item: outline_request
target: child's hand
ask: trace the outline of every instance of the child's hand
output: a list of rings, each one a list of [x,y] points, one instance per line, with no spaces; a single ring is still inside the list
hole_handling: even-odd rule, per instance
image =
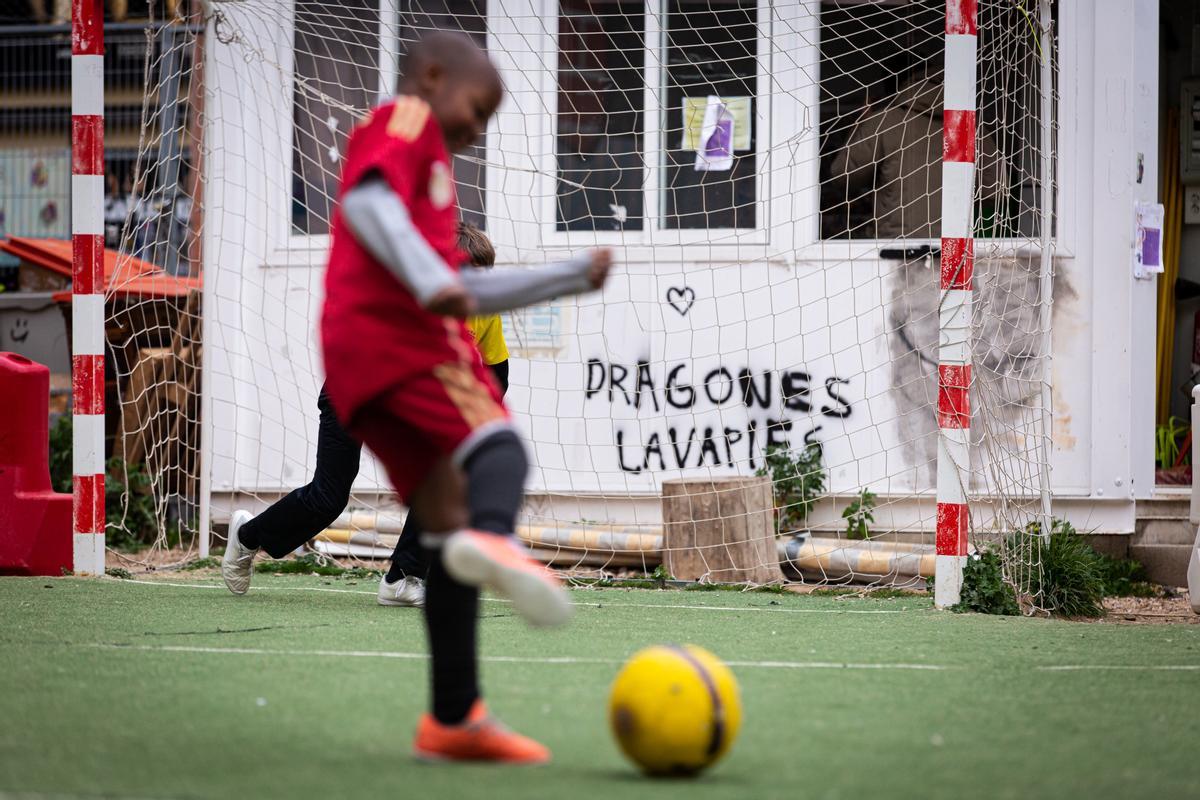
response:
[[[606,247],[591,251],[590,255],[591,259],[587,275],[589,282],[594,289],[599,289],[603,287],[611,270],[613,263],[612,251]]]
[[[427,303],[426,308],[431,312],[438,315],[464,319],[474,314],[476,305],[473,299],[461,285],[455,284],[443,290],[437,294]]]

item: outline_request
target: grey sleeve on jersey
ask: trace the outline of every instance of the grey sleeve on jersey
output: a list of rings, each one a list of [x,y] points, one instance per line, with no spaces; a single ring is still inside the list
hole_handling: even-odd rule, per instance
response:
[[[413,225],[409,211],[399,196],[382,179],[368,179],[349,190],[343,198],[340,211],[355,239],[411,291],[421,305],[425,306],[440,292],[456,284],[458,280],[454,272]]]
[[[566,261],[531,270],[519,269],[495,270],[467,269],[456,275],[415,227],[403,202],[383,180],[368,179],[348,191],[342,201],[341,212],[354,237],[404,285],[411,291],[422,306],[446,289],[459,283],[476,301],[479,314],[490,314],[534,304],[563,295],[583,293],[592,289],[588,276],[591,257],[585,253]]]
[[[460,276],[465,289],[476,300],[479,314],[492,314],[539,303],[559,296],[584,293],[593,289],[588,277],[591,260],[589,254],[581,254],[569,260],[534,269],[464,269]]]

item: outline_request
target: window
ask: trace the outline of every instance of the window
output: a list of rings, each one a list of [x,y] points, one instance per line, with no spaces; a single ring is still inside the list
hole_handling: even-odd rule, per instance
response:
[[[934,239],[940,236],[945,3],[940,0],[910,0],[885,4],[842,0],[823,0],[820,10],[820,186],[821,236],[826,239]],[[1035,24],[1020,7],[1003,4],[979,4],[975,214],[977,237],[1036,237],[1040,218],[1040,43]]]
[[[348,0],[334,7],[297,2],[294,38],[294,100],[292,226],[297,234],[327,234],[340,173],[340,160],[345,151],[347,138],[361,114],[376,103],[379,84],[379,0]]]
[[[757,4],[751,0],[669,0],[662,6],[661,42],[649,41],[645,3],[626,0],[563,0],[559,6],[557,123],[557,231],[606,230],[753,228],[757,222],[757,109],[758,51]],[[662,152],[648,152],[648,125],[660,136]],[[647,96],[655,106],[645,108]]]
[[[487,0],[418,0],[397,4],[403,9],[398,12],[399,39],[397,48],[401,64],[409,45],[429,30],[460,30],[471,35],[482,48],[487,48]],[[485,197],[486,193],[486,158],[487,142],[485,133],[483,139],[453,158],[457,196],[461,217],[482,229],[486,227]]]
[[[301,235],[326,235],[340,176],[340,165],[350,131],[379,100],[382,87],[387,93],[394,89],[394,76],[389,76],[383,64],[401,63],[408,46],[428,30],[454,28],[470,33],[486,46],[486,0],[420,0],[403,3],[396,13],[395,40],[381,39],[379,0],[348,0],[335,6],[296,3],[294,46],[294,115],[292,189],[292,232]],[[455,157],[454,168],[462,217],[482,227],[484,223],[484,163],[486,141]],[[389,2],[383,6],[389,15],[395,6]]]
[[[664,228],[751,228],[755,226],[755,164],[757,50],[756,3],[745,0],[669,0],[667,19],[665,132],[666,136],[666,163],[663,192]],[[722,98],[733,111],[733,160],[729,170],[698,170],[696,166],[696,145],[689,129],[703,125],[702,115],[709,96]]]
[[[558,159],[557,230],[640,230],[643,226],[644,121],[643,98],[645,56],[643,3],[617,0],[569,0],[560,4],[557,155]]]

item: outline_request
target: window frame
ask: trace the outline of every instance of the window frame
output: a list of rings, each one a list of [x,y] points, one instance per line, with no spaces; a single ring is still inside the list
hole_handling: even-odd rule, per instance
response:
[[[375,103],[382,103],[394,95],[400,64],[398,51],[402,28],[400,20],[404,10],[398,0],[376,0],[378,8],[377,32],[379,45],[377,53],[378,73],[378,86]],[[330,235],[297,233],[292,226],[289,212],[285,221],[284,244],[282,248],[275,248],[268,262],[268,266],[324,266],[324,253],[330,247]],[[288,75],[287,90],[290,97],[294,97],[295,63],[294,51],[295,31],[295,3],[291,3],[288,33]],[[294,177],[291,165],[295,146],[294,105],[293,116],[287,128],[288,186]],[[488,31],[488,48],[492,47],[491,22],[494,9],[501,4],[498,0],[485,0],[488,11],[485,21]],[[292,198],[290,188],[287,193],[286,208],[290,208]],[[485,191],[485,212],[488,206]]]
[[[695,255],[701,247],[705,256],[729,257],[719,251],[753,246],[766,247],[772,239],[769,192],[772,178],[764,168],[771,146],[773,130],[771,80],[773,57],[778,48],[771,39],[774,17],[769,0],[757,0],[756,95],[755,208],[759,224],[752,228],[668,228],[663,225],[665,200],[662,187],[666,166],[665,133],[667,112],[660,100],[665,93],[666,3],[662,0],[644,0],[644,43],[648,56],[643,67],[643,151],[648,154],[643,171],[643,225],[641,230],[589,231],[557,231],[558,197],[558,44],[561,26],[558,0],[541,0],[542,19],[553,20],[541,37],[540,63],[554,67],[542,70],[539,89],[543,98],[555,98],[545,104],[546,134],[539,139],[547,145],[539,155],[539,239],[547,250],[565,250],[584,245],[621,246],[623,255],[638,254],[664,246],[681,247]],[[714,233],[729,241],[712,242]]]
[[[1057,0],[1059,17],[1056,33],[1058,37],[1056,122],[1055,149],[1052,156],[1052,171],[1055,176],[1054,209],[1055,224],[1050,246],[1056,259],[1075,257],[1075,223],[1078,203],[1074,194],[1075,162],[1072,149],[1062,144],[1079,140],[1075,115],[1076,69],[1076,38],[1085,32],[1081,29],[1079,0]],[[812,111],[814,136],[802,158],[805,163],[811,163],[812,229],[803,244],[797,242],[796,261],[850,261],[869,257],[885,249],[917,249],[925,246],[940,251],[941,238],[869,239],[823,239],[820,234],[821,214],[819,172],[819,140],[821,125],[819,98],[820,44],[823,27],[820,21],[822,0],[802,0],[807,13],[817,21],[815,42],[807,68],[810,74],[819,76],[813,83]],[[1007,253],[1041,253],[1041,242],[1028,237],[977,238],[974,242],[976,254],[986,254],[989,249]]]
[[[641,231],[557,231],[557,73],[559,17],[557,0],[490,0],[487,5],[487,46],[510,88],[521,85],[518,75],[536,73],[537,98],[527,91],[510,92],[488,130],[486,211],[490,226],[509,227],[516,248],[501,247],[499,263],[528,260],[531,255],[562,256],[585,246],[608,245],[620,247],[622,259],[633,264],[663,262],[663,247],[675,248],[668,258],[684,263],[724,263],[754,259],[786,264],[859,260],[898,243],[895,239],[820,239],[819,132],[820,0],[776,4],[758,0],[757,82],[756,227],[752,229],[670,229],[662,227],[663,115],[657,100],[662,74],[664,0],[646,0],[646,40],[658,57],[646,60],[647,81],[643,91],[646,124],[644,148],[659,155],[644,184],[645,209],[656,212]],[[1075,256],[1081,204],[1074,191],[1079,181],[1078,155],[1070,144],[1079,141],[1077,81],[1079,37],[1086,35],[1093,13],[1080,0],[1059,0],[1058,114],[1054,250],[1057,258]],[[280,66],[286,76],[287,125],[277,128],[280,149],[277,210],[266,223],[273,246],[265,266],[322,266],[329,243],[329,234],[294,234],[290,218],[293,136],[294,4],[278,34],[288,41]],[[397,65],[393,43],[399,35],[398,9],[393,20],[380,13],[380,98],[390,96]],[[539,197],[536,222],[513,219],[507,205],[515,198]],[[1040,250],[1040,244],[1026,238],[980,239],[976,250],[992,247]],[[904,247],[940,247],[940,239],[905,239]],[[533,152],[510,168],[505,161],[520,158],[518,142]],[[773,198],[772,187],[795,187]]]

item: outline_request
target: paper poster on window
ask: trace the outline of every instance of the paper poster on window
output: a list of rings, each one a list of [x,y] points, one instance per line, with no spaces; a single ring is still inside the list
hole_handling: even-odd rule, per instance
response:
[[[70,238],[70,190],[71,164],[70,149],[14,149],[0,152],[0,236],[20,236]]]
[[[1134,213],[1136,218],[1134,272],[1135,278],[1149,279],[1151,275],[1164,272],[1162,256],[1162,232],[1165,215],[1164,205],[1155,203],[1144,203],[1138,202]]]
[[[694,167],[696,171],[728,171],[733,167],[734,151],[734,139],[736,131],[735,118],[719,97],[710,96],[707,100],[703,122],[701,126]]]
[[[737,152],[751,150],[751,140],[752,122],[750,97],[720,97],[707,96],[684,98],[682,108],[682,140],[681,149],[688,151],[698,151],[702,129],[707,109],[711,99],[722,103],[732,116],[734,121],[733,150]]]

